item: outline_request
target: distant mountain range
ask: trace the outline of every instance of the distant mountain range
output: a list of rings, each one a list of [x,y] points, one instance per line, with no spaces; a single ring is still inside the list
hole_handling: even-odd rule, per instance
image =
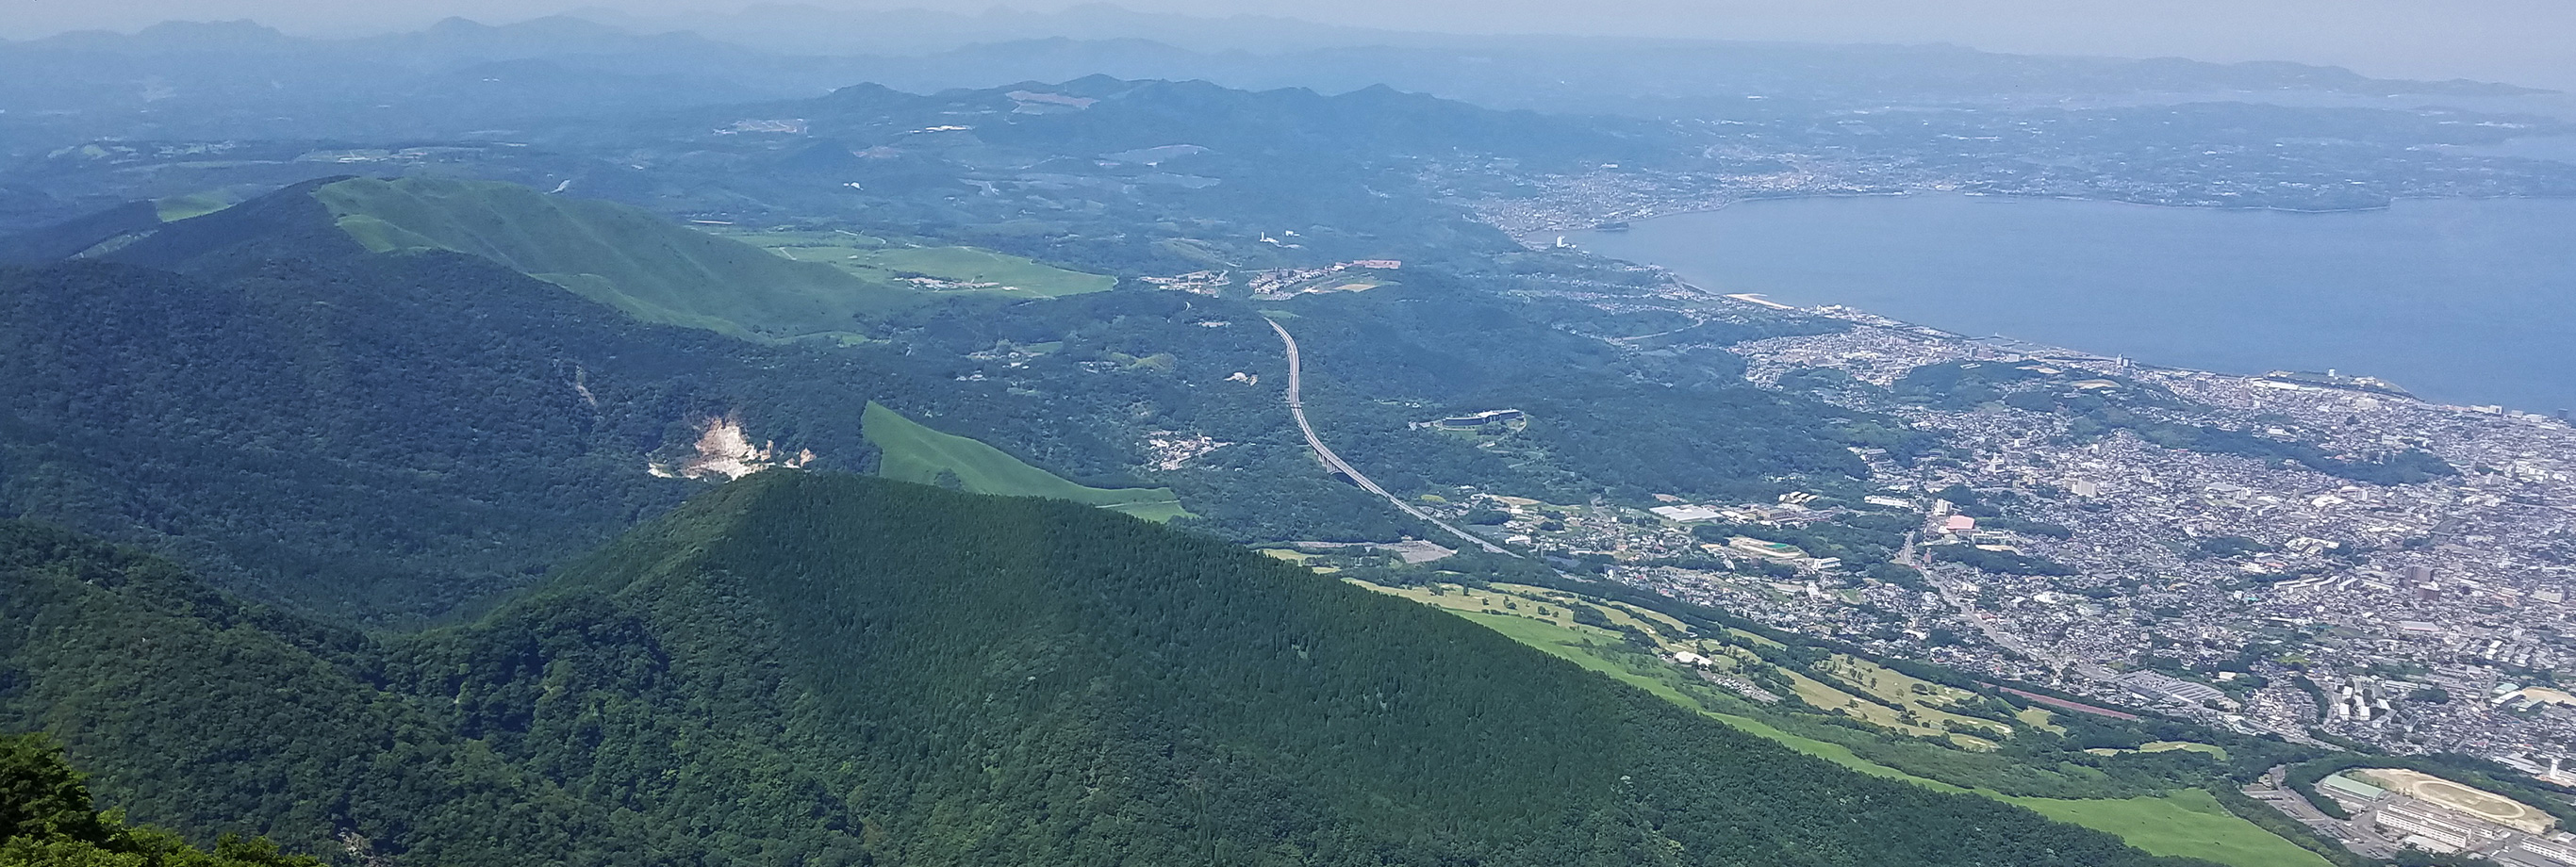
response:
[[[144,111],[156,137],[275,136],[290,129],[417,135],[515,123],[527,118],[803,96],[866,81],[922,92],[1104,74],[1128,78],[1203,79],[1238,88],[1304,87],[1330,93],[1382,85],[1504,108],[1655,117],[1767,116],[1804,107],[2025,102],[2059,98],[2157,98],[2304,93],[2355,96],[2481,97],[2536,93],[2497,83],[2374,80],[2339,68],[2282,63],[2211,64],[2171,58],[2141,60],[1996,54],[1948,46],[1843,46],[1596,38],[1458,37],[1329,28],[1260,19],[1200,19],[1085,7],[1056,14],[945,15],[915,11],[864,13],[768,5],[732,17],[660,20],[554,17],[497,27],[454,18],[418,32],[352,39],[295,38],[248,21],[160,24],[130,36],[88,31],[0,44],[0,102],[14,107],[10,123],[93,130],[108,117]]]

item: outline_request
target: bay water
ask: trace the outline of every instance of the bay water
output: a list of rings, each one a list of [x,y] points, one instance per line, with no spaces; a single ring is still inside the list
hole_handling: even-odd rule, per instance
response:
[[[1798,306],[1839,304],[1971,336],[2000,335],[2152,363],[2251,375],[2283,368],[2381,377],[2432,400],[2546,412],[2576,407],[2576,200],[2528,199],[2404,201],[2382,210],[2326,213],[2163,207],[2098,201],[1923,194],[1902,196],[1756,200],[1717,210],[1638,221],[1627,231],[1573,233],[1567,241],[1604,255],[1668,267],[1703,288],[1725,293],[1755,293]]]

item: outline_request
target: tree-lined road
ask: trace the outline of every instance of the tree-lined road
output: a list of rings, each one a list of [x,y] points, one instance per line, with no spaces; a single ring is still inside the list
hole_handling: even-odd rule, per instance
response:
[[[1303,410],[1301,396],[1301,363],[1298,346],[1292,335],[1276,321],[1265,318],[1281,338],[1285,346],[1289,372],[1286,401],[1292,416],[1313,451],[1327,467],[1346,476],[1361,488],[1384,498],[1405,513],[1435,526],[1488,552],[1516,557],[1519,556],[1489,541],[1448,524],[1426,513],[1384,489],[1337,455],[1322,442]]]

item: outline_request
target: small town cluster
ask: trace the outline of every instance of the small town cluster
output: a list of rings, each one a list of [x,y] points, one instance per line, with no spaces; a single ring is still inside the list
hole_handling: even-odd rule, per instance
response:
[[[1320,267],[1268,269],[1249,272],[1239,281],[1257,300],[1281,300],[1306,293],[1339,291],[1362,291],[1384,285],[1384,279],[1371,276],[1370,272],[1394,271],[1403,267],[1400,260],[1373,259],[1342,262]],[[1142,281],[1162,289],[1216,296],[1239,282],[1231,271],[1204,270],[1166,277],[1144,277]],[[1265,235],[1264,241],[1275,240]]]

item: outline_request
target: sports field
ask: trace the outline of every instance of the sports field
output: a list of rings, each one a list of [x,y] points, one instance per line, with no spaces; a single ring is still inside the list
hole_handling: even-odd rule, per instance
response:
[[[2353,772],[2392,791],[2480,817],[2496,823],[2534,834],[2546,833],[2556,820],[2550,814],[2503,796],[2409,769],[2374,768]]]
[[[980,441],[935,430],[871,401],[862,415],[862,435],[881,452],[878,476],[923,484],[954,483],[957,488],[976,493],[1061,499],[1118,511],[1157,523],[1189,515],[1169,488],[1103,489],[1080,485],[1026,463]]]

